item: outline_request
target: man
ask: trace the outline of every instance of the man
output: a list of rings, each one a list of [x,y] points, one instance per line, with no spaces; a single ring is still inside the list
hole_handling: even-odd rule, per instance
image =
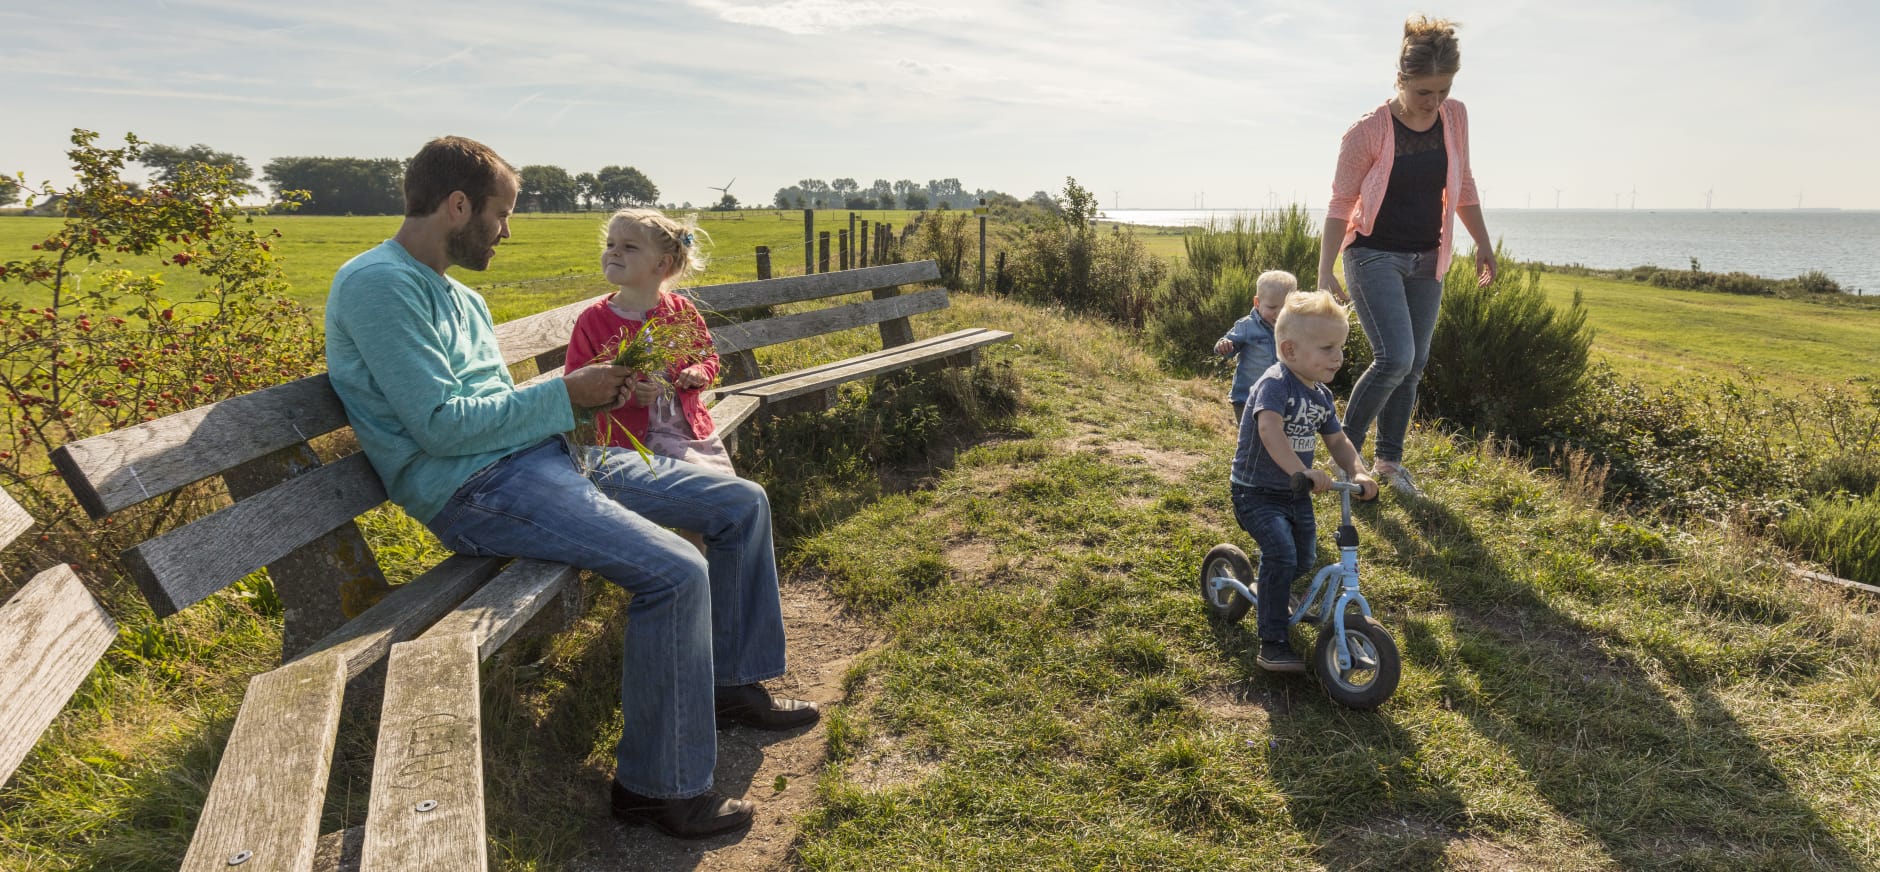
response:
[[[409,164],[405,180],[406,216],[395,237],[348,262],[335,277],[326,310],[326,349],[330,377],[364,450],[395,501],[457,553],[543,558],[591,570],[630,591],[621,695],[624,726],[612,791],[613,814],[626,822],[651,824],[674,836],[698,839],[748,826],[755,806],[712,791],[717,723],[741,723],[763,729],[793,729],[818,720],[814,704],[771,697],[760,682],[784,673],[784,639],[767,496],[756,483],[655,456],[651,466],[632,451],[572,445],[562,434],[574,429],[578,410],[617,405],[629,396],[627,368],[593,364],[521,389],[514,384],[501,357],[489,312],[481,296],[445,273],[453,266],[482,271],[508,233],[520,177],[485,145],[457,136],[430,141]],[[708,545],[705,555],[666,527],[700,531]]]

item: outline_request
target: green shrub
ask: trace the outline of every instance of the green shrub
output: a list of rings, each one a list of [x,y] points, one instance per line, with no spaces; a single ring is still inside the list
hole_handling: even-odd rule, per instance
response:
[[[1811,496],[1830,496],[1839,493],[1858,497],[1880,494],[1880,458],[1870,454],[1841,453],[1817,461],[1803,476],[1802,489]]]
[[[1443,301],[1419,395],[1424,414],[1441,418],[1476,435],[1499,434],[1531,448],[1554,421],[1570,413],[1585,381],[1592,333],[1578,295],[1566,310],[1554,308],[1541,288],[1539,268],[1504,270],[1489,287],[1478,287],[1472,259],[1456,257],[1446,278]],[[1506,264],[1505,251],[1497,255]]]
[[[1781,537],[1809,557],[1827,565],[1835,575],[1872,585],[1880,585],[1880,496],[1871,495],[1851,502],[1818,497],[1783,521],[1779,528]]]
[[[1154,290],[1167,277],[1167,264],[1150,254],[1133,231],[1118,225],[1106,233],[1098,230],[1094,223],[1097,207],[1095,196],[1068,177],[1058,213],[1048,218],[1034,219],[1019,228],[1010,249],[1009,273],[1013,295],[1036,304],[1061,306],[1075,312],[1098,316],[1134,329],[1142,329],[1148,320]]]
[[[1185,237],[1186,261],[1172,273],[1166,286],[1158,292],[1148,332],[1161,358],[1178,369],[1191,372],[1204,371],[1217,365],[1222,359],[1212,353],[1213,343],[1253,308],[1255,281],[1260,273],[1276,269],[1293,273],[1304,290],[1316,287],[1320,237],[1304,210],[1294,207],[1282,212],[1266,212],[1255,218],[1238,216],[1229,221],[1212,223]]]
[[[7,286],[0,315],[0,482],[38,521],[40,535],[6,556],[24,565],[68,561],[87,569],[111,562],[127,543],[119,530],[146,538],[200,507],[186,495],[116,517],[110,525],[90,522],[49,465],[48,454],[65,443],[307,375],[318,368],[321,354],[318,328],[308,310],[293,302],[272,246],[278,231],[257,231],[238,201],[247,189],[224,168],[185,163],[167,180],[143,191],[119,179],[125,164],[139,160],[144,145],[132,135],[120,149],[99,148],[93,131],[76,130],[69,153],[77,180],[65,190],[45,186],[31,193],[35,199],[61,198],[65,220],[23,259],[0,262],[0,286]],[[177,272],[197,273],[204,281],[192,295],[170,298],[164,276]]]

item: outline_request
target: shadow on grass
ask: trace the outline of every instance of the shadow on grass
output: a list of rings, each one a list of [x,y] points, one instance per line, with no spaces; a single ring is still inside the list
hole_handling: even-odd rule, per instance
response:
[[[1444,656],[1430,622],[1413,618],[1404,627],[1406,657],[1437,671],[1445,700],[1483,736],[1503,746],[1547,804],[1597,841],[1607,857],[1625,867],[1786,868],[1856,869],[1862,864],[1842,845],[1703,678],[1673,677],[1685,701],[1674,701],[1621,654],[1635,645],[1563,613],[1543,600],[1528,581],[1511,577],[1482,542],[1467,518],[1431,500],[1407,502],[1408,525],[1389,515],[1374,515],[1372,525],[1411,571],[1428,582],[1453,615],[1454,656]],[[1471,809],[1471,820],[1499,831],[1517,828],[1520,822]],[[1654,659],[1674,656],[1648,648]]]
[[[1454,787],[1421,772],[1425,752],[1414,735],[1385,711],[1361,712],[1345,709],[1330,699],[1312,674],[1277,674],[1262,672],[1254,661],[1260,644],[1251,612],[1244,623],[1235,626],[1213,625],[1220,649],[1249,675],[1230,691],[1261,706],[1267,713],[1271,734],[1264,754],[1267,772],[1284,797],[1293,828],[1321,835],[1317,859],[1336,869],[1419,870],[1444,868],[1448,842],[1462,836],[1448,824],[1467,814],[1466,802]],[[1293,628],[1294,649],[1310,653],[1318,632],[1304,621]]]

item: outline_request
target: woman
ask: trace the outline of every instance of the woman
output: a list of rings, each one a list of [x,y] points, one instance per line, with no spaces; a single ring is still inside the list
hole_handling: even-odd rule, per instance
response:
[[[1322,242],[1318,284],[1342,302],[1351,299],[1375,357],[1356,383],[1346,407],[1344,426],[1360,450],[1373,420],[1378,430],[1372,475],[1411,497],[1420,494],[1402,463],[1403,446],[1440,306],[1443,279],[1452,253],[1454,218],[1459,214],[1474,242],[1478,281],[1484,286],[1493,280],[1497,267],[1469,163],[1467,115],[1461,102],[1447,99],[1461,60],[1453,23],[1419,16],[1406,20],[1394,97],[1353,125],[1343,136]],[[1332,269],[1339,252],[1344,251],[1344,274],[1351,290],[1349,299]]]

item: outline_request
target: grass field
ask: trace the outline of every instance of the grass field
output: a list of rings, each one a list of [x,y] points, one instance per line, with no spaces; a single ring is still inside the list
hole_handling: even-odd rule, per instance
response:
[[[1808,384],[1833,383],[1880,374],[1880,310],[1832,308],[1770,298],[1671,290],[1607,279],[1547,274],[1542,287],[1563,306],[1577,289],[1583,293],[1591,325],[1597,330],[1594,353],[1628,375],[1659,386],[1695,374],[1736,376],[1746,372],[1770,379],[1794,378]],[[453,272],[455,276],[483,292],[499,322],[607,290],[596,269],[600,213],[516,215],[508,239],[486,273]],[[398,227],[399,217],[286,216],[257,217],[258,227],[278,227],[284,236],[277,248],[295,299],[321,308],[333,272],[349,258],[389,237]],[[698,284],[753,279],[756,275],[755,246],[770,245],[774,275],[798,274],[803,271],[801,212],[755,211],[729,214],[701,213],[702,225],[712,236],[711,265]],[[0,217],[0,261],[21,256],[56,225],[57,218]],[[1153,254],[1178,262],[1185,256],[1181,228],[1132,227]],[[833,231],[847,227],[847,210],[817,211],[816,229]],[[859,217],[902,227],[913,212],[864,212]],[[170,269],[180,282],[190,274]]]
[[[1541,286],[1558,305],[1567,305],[1575,291],[1581,292],[1590,323],[1597,331],[1594,353],[1621,371],[1649,384],[1664,385],[1692,375],[1752,375],[1777,382],[1789,378],[1807,385],[1880,378],[1880,309],[1833,307],[1773,298],[1665,289],[1625,281],[1545,273]]]
[[[452,275],[484,293],[498,321],[542,310],[552,304],[607,290],[598,270],[599,230],[604,212],[565,214],[520,214],[511,219],[512,237],[501,245],[491,267],[481,274],[457,269]],[[257,229],[278,228],[283,236],[276,248],[294,299],[318,309],[322,307],[334,272],[352,257],[394,235],[402,219],[395,216],[348,217],[283,215],[256,217]],[[699,285],[756,278],[755,247],[770,245],[774,276],[803,273],[803,224],[801,211],[753,211],[734,213],[700,213],[701,225],[711,236],[710,265]],[[32,245],[58,226],[60,218],[0,217],[0,262],[27,256]],[[816,231],[831,231],[831,262],[837,260],[836,230],[848,228],[848,210],[817,210]],[[898,230],[914,212],[896,211],[857,211],[858,220],[885,221]],[[167,269],[182,294],[192,273]],[[18,293],[10,284],[0,294]]]

